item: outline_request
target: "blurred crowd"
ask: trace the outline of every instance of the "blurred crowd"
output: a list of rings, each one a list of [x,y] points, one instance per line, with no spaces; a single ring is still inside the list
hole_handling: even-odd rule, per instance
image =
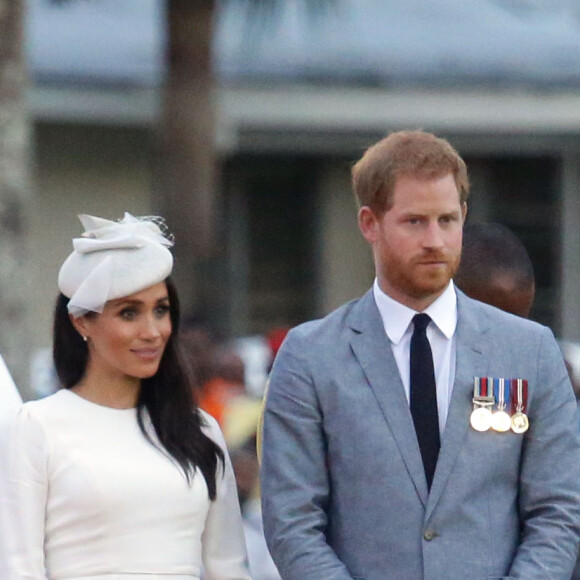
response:
[[[196,320],[186,320],[181,335],[183,353],[189,363],[197,389],[196,396],[199,406],[216,418],[223,432],[234,469],[242,513],[251,574],[254,580],[278,580],[280,577],[269,554],[263,534],[260,503],[259,466],[257,451],[257,432],[269,370],[288,329],[276,327],[266,334],[224,341],[219,339],[204,323]]]

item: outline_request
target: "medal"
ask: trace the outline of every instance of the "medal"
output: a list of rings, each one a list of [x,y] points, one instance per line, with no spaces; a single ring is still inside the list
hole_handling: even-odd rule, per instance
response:
[[[529,422],[528,418],[525,414],[520,412],[516,412],[511,419],[511,428],[513,432],[518,434],[523,433],[529,428]]]
[[[490,429],[492,422],[492,414],[489,408],[480,406],[474,409],[471,414],[470,419],[470,423],[473,428],[474,429],[481,432],[484,432]]]
[[[492,379],[484,377],[474,377],[474,393],[473,400],[474,408],[470,417],[470,423],[473,429],[480,432],[486,431],[490,429],[492,422],[492,415],[491,408],[494,404],[494,400],[492,384]]]
[[[500,432],[504,432],[509,431],[511,425],[511,421],[510,417],[508,413],[504,411],[495,411],[492,416],[492,423],[491,425],[494,430]]]
[[[494,393],[497,403],[497,410],[493,413],[491,427],[498,432],[505,432],[509,430],[511,425],[511,420],[510,416],[506,411],[506,400],[509,400],[510,396],[510,381],[503,378],[493,379],[493,385]]]
[[[514,433],[520,434],[526,432],[529,427],[529,420],[527,416],[524,412],[527,403],[528,389],[528,384],[527,380],[520,379],[516,379],[511,382],[516,384],[512,390],[513,394],[512,398],[515,397],[516,405],[515,403],[516,411],[511,420],[511,428]]]

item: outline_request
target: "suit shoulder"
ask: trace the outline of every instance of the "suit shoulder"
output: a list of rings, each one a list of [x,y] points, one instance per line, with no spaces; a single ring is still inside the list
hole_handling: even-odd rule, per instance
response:
[[[290,330],[287,337],[286,341],[315,341],[325,339],[327,335],[332,335],[336,337],[336,333],[349,326],[346,321],[352,310],[362,298],[357,298],[342,305],[322,318],[312,320],[302,323]]]
[[[481,320],[485,320],[492,328],[499,332],[521,333],[530,335],[539,334],[552,333],[548,327],[532,320],[520,317],[502,310],[494,306],[484,303],[461,294],[458,305],[459,311],[459,317],[466,313],[469,317],[473,316]]]

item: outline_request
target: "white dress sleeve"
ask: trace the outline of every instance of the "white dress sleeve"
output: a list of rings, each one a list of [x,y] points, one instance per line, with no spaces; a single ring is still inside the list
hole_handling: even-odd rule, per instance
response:
[[[204,431],[223,449],[225,462],[225,472],[219,466],[216,478],[217,495],[215,500],[211,502],[202,537],[202,555],[206,580],[250,580],[239,502],[234,474],[223,436],[215,419],[202,411],[202,416],[208,426]]]
[[[2,443],[9,446],[0,477],[0,540],[2,544],[0,567],[0,579],[5,580],[47,580],[44,559],[44,526],[48,487],[47,466],[48,462],[47,441],[42,427],[34,417],[27,405],[23,405],[17,414],[8,435]]]

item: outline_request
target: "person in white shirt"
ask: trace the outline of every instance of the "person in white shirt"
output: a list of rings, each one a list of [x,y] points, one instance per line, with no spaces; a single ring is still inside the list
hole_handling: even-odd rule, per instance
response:
[[[22,404],[22,400],[20,394],[8,369],[2,357],[0,355],[0,473],[6,470],[6,459],[9,447],[8,434],[13,420],[18,410]],[[3,559],[3,555],[2,551],[4,544],[0,531],[0,563]],[[3,494],[2,483],[0,479],[0,498]]]
[[[2,580],[122,580],[248,580],[245,548],[234,475],[217,422],[194,406],[191,387],[176,347],[180,305],[170,276],[174,260],[168,248],[173,244],[152,220],[126,215],[119,223],[89,216],[80,216],[86,233],[73,241],[74,250],[61,267],[54,328],[54,362],[63,389],[43,399],[24,404],[15,419],[11,434],[7,472],[0,474],[5,491],[0,519],[7,554],[0,566]]]
[[[22,404],[22,398],[6,365],[4,360],[0,355],[0,428],[9,421]]]

